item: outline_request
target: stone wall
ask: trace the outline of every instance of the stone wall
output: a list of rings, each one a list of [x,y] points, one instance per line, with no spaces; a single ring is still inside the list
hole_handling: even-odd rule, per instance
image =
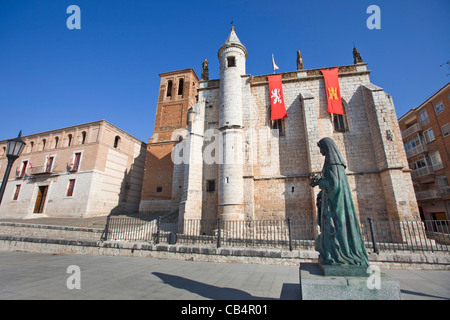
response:
[[[243,154],[242,174],[244,194],[243,219],[276,219],[280,218],[315,219],[317,214],[315,200],[319,189],[309,187],[309,177],[311,173],[321,172],[324,158],[320,153],[316,143],[323,137],[331,137],[336,143],[347,165],[346,169],[356,209],[361,219],[372,217],[376,219],[418,219],[418,212],[392,100],[382,89],[370,83],[369,74],[364,64],[340,68],[339,80],[348,129],[344,132],[335,131],[331,115],[327,111],[327,104],[323,78],[320,72],[292,72],[283,74],[283,90],[288,117],[283,120],[284,131],[273,130],[270,118],[270,103],[267,76],[256,76],[242,75],[239,89],[242,102]],[[184,180],[180,210],[184,214],[191,212],[185,217],[212,219],[220,215],[221,194],[224,189],[225,175],[221,174],[220,153],[225,142],[220,121],[220,112],[222,105],[219,88],[221,80],[200,82],[199,102],[192,110],[189,145],[189,157],[178,172],[179,181]],[[205,155],[210,156],[215,152],[213,163],[204,160]],[[214,182],[215,190],[208,190],[209,180]],[[227,189],[224,200],[233,189]]]

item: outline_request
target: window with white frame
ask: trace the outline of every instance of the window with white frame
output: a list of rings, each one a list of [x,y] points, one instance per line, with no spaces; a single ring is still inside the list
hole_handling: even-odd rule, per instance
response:
[[[435,138],[432,128],[430,128],[424,131],[424,133],[425,139],[427,143],[429,143],[435,140]]]
[[[443,110],[444,112],[444,106],[442,102],[443,101],[440,101],[434,105],[435,113],[438,114],[442,112]]]
[[[428,124],[430,122],[428,116],[427,112],[425,109],[423,112],[419,113],[419,119],[420,123],[422,126]]]
[[[450,123],[445,124],[444,127],[443,125],[441,129],[442,129],[443,136],[445,137],[449,135],[450,135]]]
[[[72,155],[69,171],[78,171],[79,169],[80,164],[81,160],[81,152],[77,152]]]
[[[449,185],[448,180],[445,174],[441,175],[436,176],[436,179],[438,183],[439,188],[444,188],[449,187]]]
[[[47,173],[51,173],[53,169],[54,160],[54,156],[48,156],[46,160],[46,163],[44,168],[44,172]]]
[[[410,164],[410,168],[413,170],[419,169],[427,166],[429,161],[429,160],[425,158],[421,158],[411,163]]]
[[[431,153],[430,152],[429,156],[432,165],[435,170],[438,170],[443,168],[443,166],[442,161],[440,156],[439,151],[435,151]]]
[[[415,135],[415,136],[411,138],[406,142],[404,146],[405,146],[405,150],[408,151],[420,145],[421,143],[420,137],[417,135]]]

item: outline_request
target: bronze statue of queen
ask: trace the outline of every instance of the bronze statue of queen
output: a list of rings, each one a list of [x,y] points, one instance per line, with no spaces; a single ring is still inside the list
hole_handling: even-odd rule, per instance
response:
[[[347,177],[345,171],[346,165],[334,141],[330,138],[323,138],[318,143],[321,154],[325,156],[325,162],[320,176],[315,176],[309,181],[312,187],[318,186],[321,190],[318,199],[318,219],[320,227],[320,234],[316,240],[316,249],[320,254],[319,263],[324,266],[352,266],[367,267],[369,263],[357,215],[355,210]]]

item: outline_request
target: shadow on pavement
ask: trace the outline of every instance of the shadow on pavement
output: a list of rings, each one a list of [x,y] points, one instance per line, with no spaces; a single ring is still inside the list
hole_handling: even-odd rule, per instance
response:
[[[152,272],[152,274],[160,278],[164,283],[169,285],[175,288],[183,289],[208,299],[219,300],[275,300],[272,298],[254,296],[242,290],[232,288],[222,287],[211,285],[177,276],[172,275],[158,272]]]

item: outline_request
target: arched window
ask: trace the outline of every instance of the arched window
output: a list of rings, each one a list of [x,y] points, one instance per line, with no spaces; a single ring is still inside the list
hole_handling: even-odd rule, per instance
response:
[[[33,151],[34,143],[32,140],[30,143],[30,152],[32,152]]]
[[[336,114],[332,114],[333,125],[334,127],[334,131],[340,132],[344,132],[348,131],[348,126],[346,112],[346,104],[342,98],[342,106],[344,115]]]
[[[42,142],[42,150],[44,150],[46,145],[46,139],[43,139]]]
[[[82,133],[82,137],[81,144],[85,144],[86,138],[86,133],[84,130]]]
[[[114,148],[118,148],[120,144],[120,137],[118,136],[116,136],[114,142]]]
[[[69,134],[68,137],[68,146],[71,146],[72,140],[72,134]]]
[[[169,80],[168,83],[167,87],[167,91],[166,95],[167,97],[171,97],[172,95],[172,87],[173,85],[171,80]]]
[[[178,95],[183,95],[183,89],[184,83],[184,79],[180,78],[179,80],[178,87]]]
[[[54,148],[56,149],[58,146],[59,141],[59,137],[55,137],[55,143]]]

